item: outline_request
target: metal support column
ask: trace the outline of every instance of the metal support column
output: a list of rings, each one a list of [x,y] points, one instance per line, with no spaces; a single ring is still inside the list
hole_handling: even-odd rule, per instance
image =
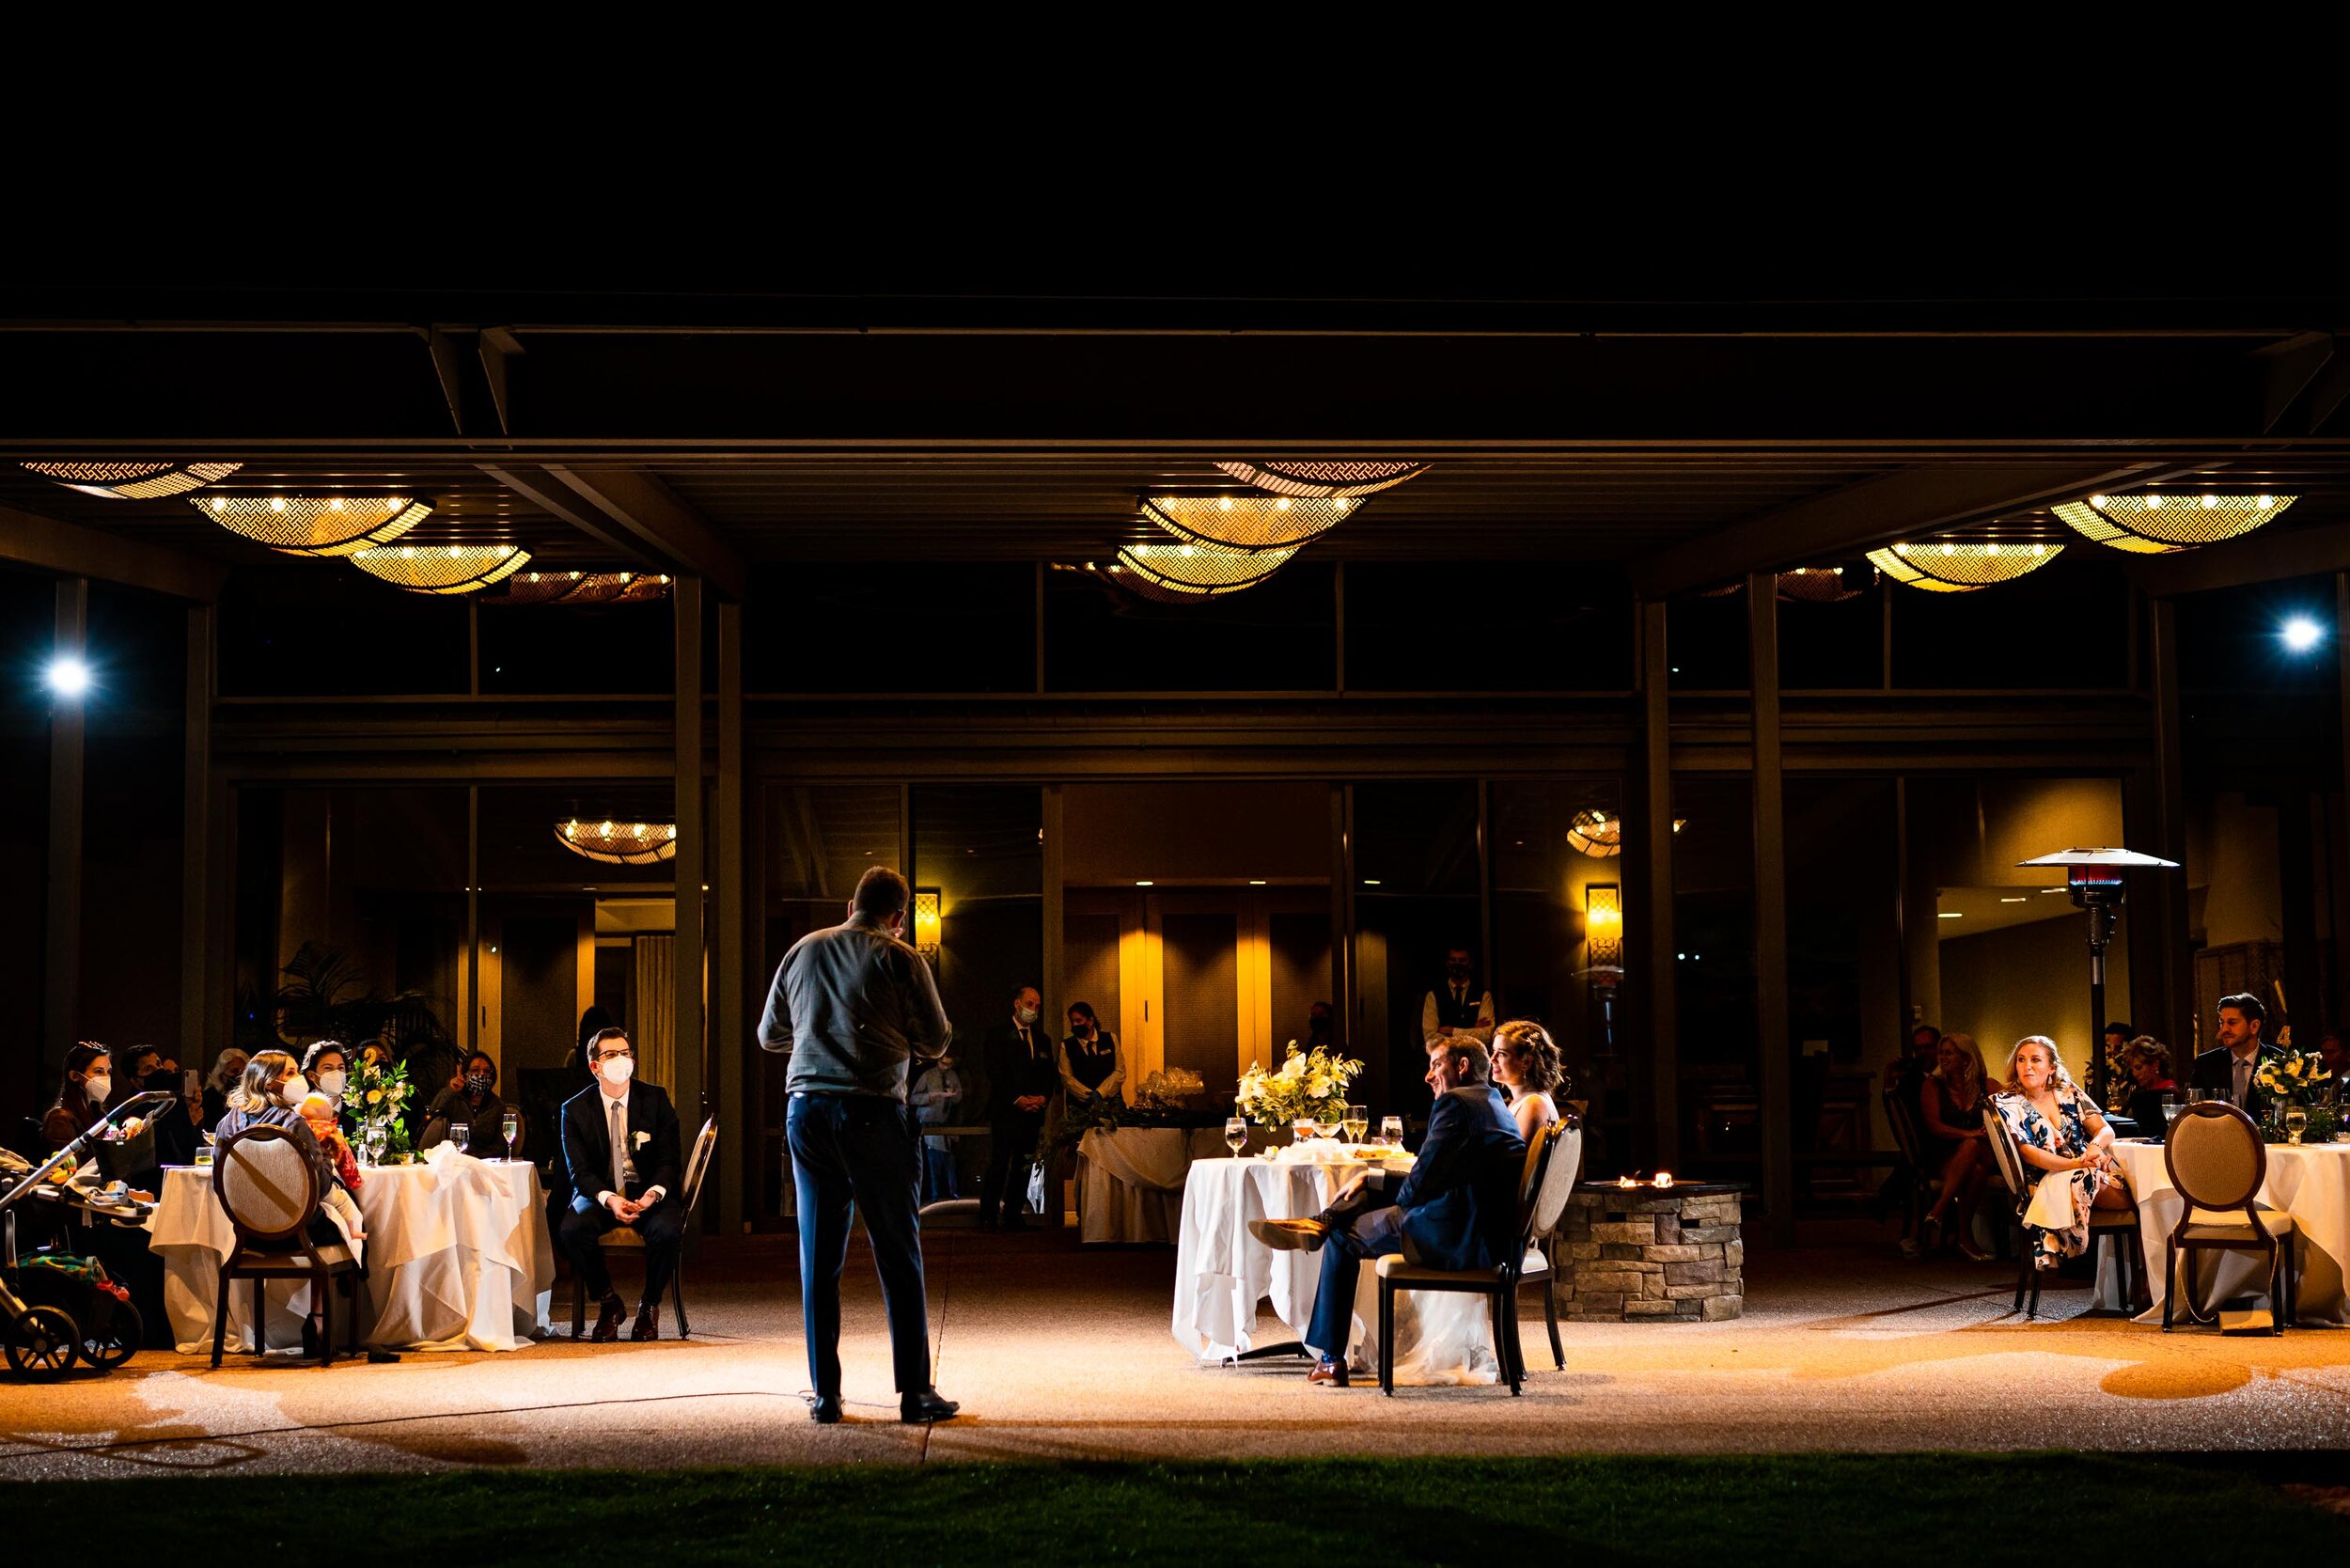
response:
[[[186,611],[180,933],[181,939],[180,1061],[185,1069],[200,1069],[208,1064],[208,982],[213,959],[210,913],[212,793],[211,731],[216,609],[204,604]]]
[[[1670,1169],[1678,1168],[1681,1121],[1675,932],[1673,818],[1666,603],[1659,601],[1640,604],[1640,670],[1643,713],[1642,806],[1636,819],[1642,824],[1638,884],[1626,889],[1632,919],[1643,937],[1636,949],[1641,996],[1645,998],[1651,1062],[1645,1095],[1653,1142],[1652,1168]]]
[[[1749,624],[1755,840],[1755,910],[1758,1045],[1762,1106],[1762,1196],[1774,1242],[1791,1246],[1794,1238],[1792,1079],[1787,914],[1776,573],[1762,571],[1748,574],[1747,591]]]
[[[676,1083],[670,1087],[684,1137],[690,1145],[709,1111],[705,1092],[705,960],[703,887],[707,856],[703,767],[704,743],[703,669],[702,665],[704,588],[702,578],[680,575],[672,588],[675,619],[674,785],[678,850],[673,863],[675,882],[675,1015]]]
[[[41,1068],[55,1072],[75,1041],[79,1000],[83,886],[83,839],[86,695],[53,695],[50,737],[50,786],[42,1009]],[[87,579],[71,578],[59,581],[55,588],[53,657],[81,659],[86,653],[88,602]]]
[[[715,1201],[719,1234],[737,1235],[744,1229],[746,1152],[759,1133],[748,1076],[752,1011],[763,977],[752,972],[746,918],[745,878],[748,863],[744,805],[744,727],[742,663],[743,605],[722,602],[717,607],[718,693],[714,853],[711,860],[715,918],[713,997],[718,1013],[714,1021],[714,1101],[720,1120]]]
[[[2167,599],[2153,603],[2152,652],[2156,758],[2155,817],[2158,840],[2152,853],[2186,866],[2186,814],[2176,605]],[[2160,922],[2165,1006],[2163,1015],[2154,1022],[2180,1062],[2192,1058],[2197,1026],[2192,964],[2187,927],[2187,876],[2154,878],[2155,896],[2149,912]],[[2151,1027],[2149,1019],[2133,1020],[2142,1030]]]

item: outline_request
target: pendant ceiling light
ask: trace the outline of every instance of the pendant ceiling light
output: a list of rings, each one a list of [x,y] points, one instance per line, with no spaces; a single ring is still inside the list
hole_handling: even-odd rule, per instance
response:
[[[1778,597],[1786,602],[1830,603],[1848,601],[1865,594],[1874,584],[1868,573],[1836,567],[1793,569],[1777,573]]]
[[[215,494],[187,497],[198,513],[243,538],[289,555],[337,557],[384,544],[409,532],[432,512],[432,503],[402,494]]]
[[[514,544],[384,545],[361,550],[347,557],[367,573],[408,590],[438,594],[470,593],[500,581],[521,569],[530,558],[528,550]]]
[[[2063,551],[2064,545],[2024,540],[1996,541],[1944,541],[1900,543],[1868,553],[1868,560],[1897,582],[1935,592],[1966,592],[2021,577],[2046,564]]]
[[[1305,497],[1362,497],[1402,483],[1426,471],[1429,464],[1420,462],[1276,460],[1261,462],[1217,462],[1218,469],[1271,494]]]
[[[69,488],[101,497],[142,499],[180,494],[202,487],[240,469],[238,463],[72,462],[26,462],[22,466]]]
[[[1622,819],[1601,811],[1584,810],[1576,813],[1566,834],[1568,844],[1582,855],[1596,858],[1613,857],[1622,854]]]
[[[1241,591],[1265,581],[1296,552],[1292,549],[1239,551],[1210,544],[1139,543],[1120,548],[1117,563],[1107,568],[1111,581],[1138,593],[1168,602],[1194,602]]]
[[[1145,495],[1139,504],[1142,515],[1182,541],[1246,552],[1291,550],[1320,536],[1350,515],[1358,503],[1347,497],[1303,498],[1225,493],[1221,494],[1161,494]]]
[[[648,865],[675,858],[677,828],[674,823],[606,821],[594,823],[573,819],[555,823],[556,840],[573,853],[592,860],[615,865]]]
[[[2295,500],[2295,496],[2263,493],[2236,494],[2147,494],[2122,496],[2094,495],[2084,502],[2060,503],[2052,509],[2056,515],[2086,539],[2129,553],[2158,554],[2176,552],[2241,536],[2274,519]]]
[[[483,597],[482,604],[511,606],[556,604],[577,604],[650,602],[667,598],[671,579],[668,575],[634,572],[532,572],[518,573],[507,579],[503,594]]]

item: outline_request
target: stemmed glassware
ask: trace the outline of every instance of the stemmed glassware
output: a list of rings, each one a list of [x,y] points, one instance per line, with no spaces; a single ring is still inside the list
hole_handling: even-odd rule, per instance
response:
[[[1346,1138],[1350,1143],[1360,1144],[1368,1132],[1369,1124],[1366,1105],[1356,1104],[1347,1104],[1344,1108],[1342,1126]]]
[[[1293,1144],[1302,1145],[1319,1135],[1317,1125],[1312,1117],[1302,1115],[1292,1119],[1292,1129]]]
[[[1235,1116],[1227,1119],[1224,1125],[1224,1139],[1235,1158],[1242,1157],[1248,1141],[1248,1125],[1245,1119]]]
[[[507,1162],[511,1163],[517,1158],[515,1148],[520,1129],[520,1118],[517,1110],[509,1108],[503,1112],[501,1120],[501,1130],[505,1146]]]
[[[1387,1146],[1401,1148],[1403,1142],[1403,1121],[1400,1116],[1389,1115],[1383,1118],[1380,1124],[1380,1141]]]
[[[461,1153],[469,1152],[470,1125],[464,1122],[451,1122],[447,1128],[446,1140],[450,1145],[458,1149]]]
[[[2307,1108],[2296,1102],[2285,1107],[2282,1114],[2282,1122],[2286,1131],[2288,1144],[2300,1145],[2308,1118]]]

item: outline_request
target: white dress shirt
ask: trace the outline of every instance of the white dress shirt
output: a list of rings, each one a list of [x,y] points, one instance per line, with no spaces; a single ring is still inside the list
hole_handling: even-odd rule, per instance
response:
[[[622,1093],[616,1097],[598,1090],[603,1103],[600,1109],[604,1134],[608,1140],[613,1119],[613,1106],[618,1105],[624,1139],[628,1123],[629,1090],[624,1087]],[[657,1186],[647,1188],[639,1200],[648,1205],[658,1202],[666,1189]],[[608,1188],[597,1193],[598,1206],[607,1207],[614,1192]],[[623,1152],[628,1168],[635,1169],[634,1150],[624,1148]]]

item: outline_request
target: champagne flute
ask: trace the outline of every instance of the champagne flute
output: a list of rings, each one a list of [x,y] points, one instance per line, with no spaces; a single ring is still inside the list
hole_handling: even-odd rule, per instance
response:
[[[1344,1108],[1343,1130],[1348,1142],[1360,1145],[1368,1133],[1369,1123],[1366,1106],[1358,1104],[1348,1104]]]
[[[1246,1147],[1249,1135],[1246,1121],[1241,1117],[1235,1116],[1227,1119],[1224,1127],[1224,1139],[1235,1158],[1241,1157]]]
[[[520,1120],[518,1111],[509,1107],[503,1113],[501,1120],[501,1130],[505,1145],[507,1161],[511,1164],[516,1158],[515,1150],[520,1129]]]

